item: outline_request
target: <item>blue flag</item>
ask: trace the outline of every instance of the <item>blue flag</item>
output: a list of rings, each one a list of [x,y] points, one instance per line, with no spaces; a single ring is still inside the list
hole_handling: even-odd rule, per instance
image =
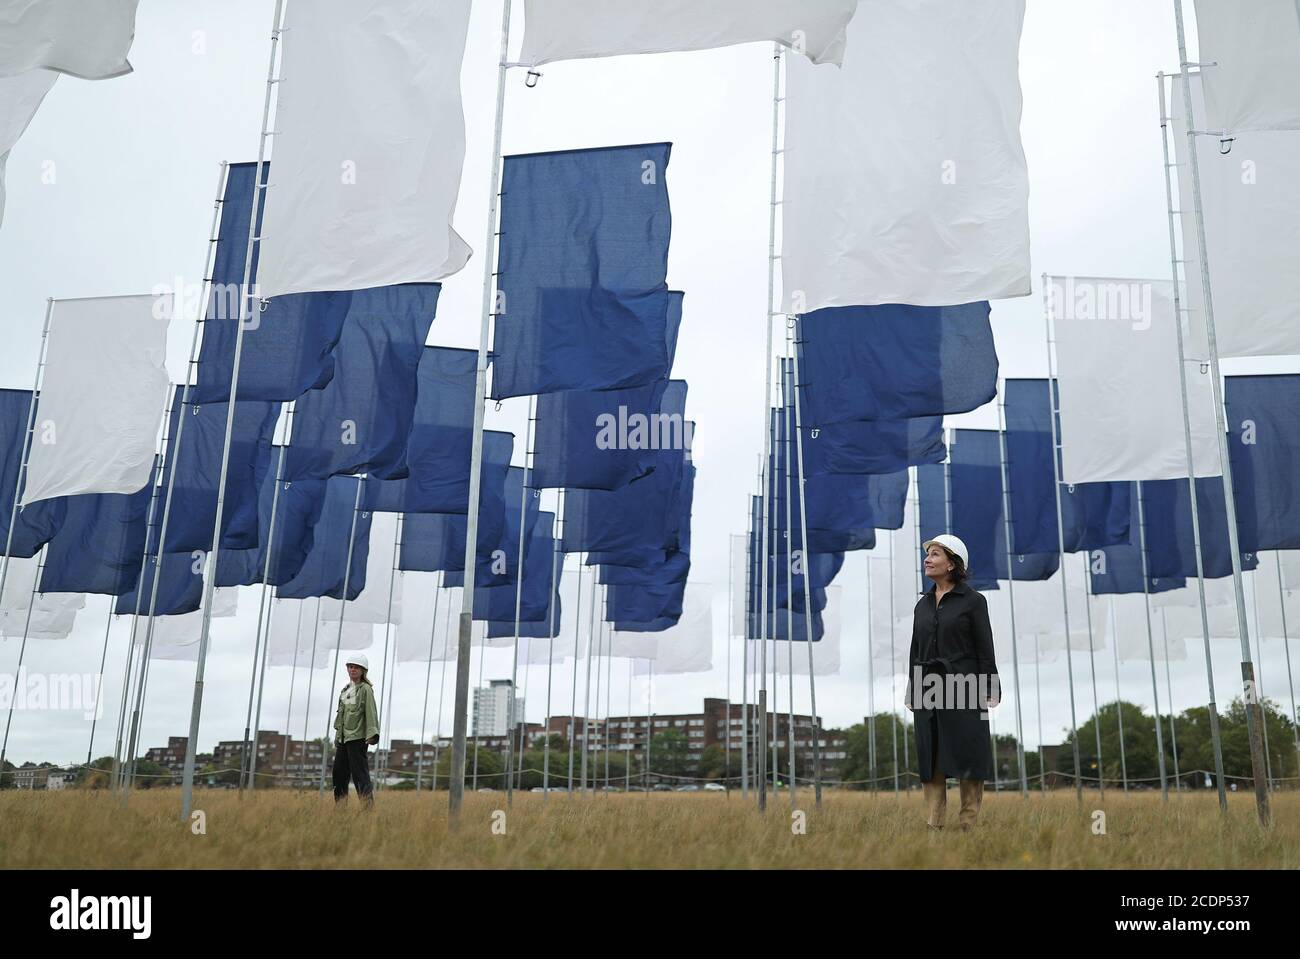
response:
[[[494,342],[492,395],[495,399],[568,390],[615,389],[652,383],[670,374],[675,337],[666,277],[671,221],[665,175],[671,149],[668,143],[509,156],[504,161],[501,199],[498,292]]]
[[[1300,474],[1300,376],[1293,374],[1226,376],[1225,399],[1229,429],[1229,451],[1232,468],[1241,550],[1251,551],[1300,548],[1300,497],[1296,492],[1295,478]]]
[[[157,556],[151,555],[135,588],[119,597],[113,610],[116,615],[133,614],[148,615],[152,601],[155,616],[176,615],[200,610],[203,590],[203,560],[186,553],[163,553],[160,574]],[[158,592],[155,600],[153,594],[155,576],[158,580]]]
[[[513,582],[497,585],[476,586],[473,607],[473,619],[490,622],[514,622],[517,597],[520,605],[520,621],[541,622],[549,616],[552,570],[554,513],[540,512],[537,518],[530,544],[526,552],[522,591]],[[454,577],[448,580],[454,585]]]
[[[81,592],[119,596],[133,589],[139,579],[145,546],[149,506],[158,472],[156,459],[151,481],[139,491],[129,494],[87,494],[68,497],[65,520],[58,532],[49,542],[40,582],[40,592]]]
[[[958,306],[938,307],[890,305],[825,308],[800,317],[800,370],[803,423],[811,428],[851,420],[897,420],[971,411],[995,397],[998,365],[986,301]]]
[[[354,510],[359,479],[339,476],[328,481],[320,514],[312,530],[312,545],[296,577],[278,588],[278,597],[300,599],[323,597],[338,599],[355,599],[365,587],[371,518],[370,512]],[[350,560],[350,574],[348,549],[355,511],[356,528]],[[345,577],[347,581],[347,596],[343,596]]]
[[[977,589],[995,589],[998,579],[1037,580],[1050,578],[1059,566],[1059,553],[1014,554],[1008,576],[1007,544],[1004,518],[1001,446],[998,431],[963,429],[956,431],[950,450],[949,479],[953,533],[966,544],[970,555],[970,584]],[[938,531],[922,527],[923,541]]]
[[[1149,572],[1152,577],[1171,578],[1195,577],[1197,568],[1188,481],[1184,478],[1139,483],[1145,517],[1145,532]],[[1221,476],[1197,477],[1196,484],[1198,513],[1204,573],[1208,579],[1232,575],[1232,563]],[[1258,555],[1245,549],[1245,544],[1254,538],[1253,530],[1240,538],[1242,570],[1254,569],[1258,564]]]
[[[652,384],[620,390],[551,392],[538,397],[533,469],[536,488],[554,488],[616,490],[654,470],[660,448],[682,447],[684,440],[686,382],[662,380]]]
[[[9,542],[9,556],[31,558],[52,538],[62,525],[66,512],[66,501],[63,497],[37,501],[18,511],[11,542],[9,538],[9,524],[20,474],[32,396],[31,391],[0,389],[0,551]]]
[[[682,549],[683,530],[689,528],[689,520],[683,524],[681,499],[693,485],[693,468],[686,461],[682,450],[660,451],[658,464],[653,472],[616,491],[568,490],[564,499],[564,552],[610,552],[634,561],[619,565],[637,565],[636,556],[652,561],[656,551]]]
[[[172,402],[156,532],[161,532],[161,510],[171,484],[171,506],[168,516],[165,552],[184,552],[211,549],[229,403],[186,405],[181,404],[184,387],[176,386]],[[235,405],[223,514],[222,549],[243,550],[257,547],[259,534],[257,510],[260,481],[269,461],[274,430],[279,413],[279,404],[257,401],[239,401]],[[157,545],[151,541],[151,552]]]
[[[293,436],[286,463],[286,478],[325,478],[332,475],[366,473],[380,479],[401,479],[409,475],[407,451],[415,413],[419,366],[436,309],[441,286],[437,284],[413,284],[390,288],[401,292],[394,310],[365,316],[349,315],[335,352],[335,374],[326,386],[305,392],[295,405]]]
[[[1010,491],[1013,550],[1018,553],[1057,552],[1060,548],[1056,508],[1055,477],[1051,458],[1052,428],[1046,379],[1008,379],[1005,386],[1006,446],[1008,470],[1012,480]],[[1079,484],[1060,484],[1061,526],[1066,551],[1088,550],[1129,542],[1131,482],[1102,482]]]
[[[1142,593],[1144,589],[1142,551],[1140,547],[1138,497],[1135,489],[1130,498],[1130,527],[1132,531],[1131,543],[1113,545],[1089,551],[1090,579],[1090,592],[1095,595]],[[1145,590],[1150,593],[1169,591],[1183,587],[1186,583],[1185,578],[1153,575],[1148,571]]]

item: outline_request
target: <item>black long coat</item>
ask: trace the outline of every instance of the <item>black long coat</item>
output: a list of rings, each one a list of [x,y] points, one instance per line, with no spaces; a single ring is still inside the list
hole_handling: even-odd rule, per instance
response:
[[[933,585],[920,597],[914,610],[914,625],[909,657],[907,701],[912,702],[919,771],[922,781],[929,781],[935,771],[935,762],[948,778],[988,780],[994,778],[985,693],[1000,698],[991,626],[985,596],[961,582],[944,595],[936,608]],[[978,695],[960,700],[937,696],[949,674],[968,682],[962,690],[974,689]]]

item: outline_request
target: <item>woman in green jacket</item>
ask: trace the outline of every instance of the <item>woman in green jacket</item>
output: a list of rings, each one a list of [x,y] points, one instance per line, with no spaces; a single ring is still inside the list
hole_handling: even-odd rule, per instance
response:
[[[358,794],[366,803],[368,808],[373,807],[373,789],[368,770],[367,745],[379,743],[379,726],[377,705],[373,688],[367,676],[369,660],[363,653],[355,653],[346,664],[350,682],[340,693],[335,722],[335,756],[333,770],[334,796],[337,804],[347,799],[349,779],[354,783]]]

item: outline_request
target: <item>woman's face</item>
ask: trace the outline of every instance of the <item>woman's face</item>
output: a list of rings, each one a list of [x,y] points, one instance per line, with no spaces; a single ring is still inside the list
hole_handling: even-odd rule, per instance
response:
[[[360,682],[364,670],[359,666],[355,664],[347,664],[346,667],[351,681],[355,683]]]
[[[925,553],[924,566],[925,575],[937,583],[945,581],[955,567],[945,550],[939,544],[931,544]]]

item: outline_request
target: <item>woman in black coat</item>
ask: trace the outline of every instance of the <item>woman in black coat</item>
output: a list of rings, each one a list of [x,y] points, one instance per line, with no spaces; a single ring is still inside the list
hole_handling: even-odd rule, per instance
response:
[[[961,799],[960,828],[969,829],[977,819],[985,780],[993,777],[987,709],[996,706],[1000,698],[991,627],[985,597],[966,584],[968,555],[964,542],[945,533],[925,542],[924,573],[933,583],[916,603],[909,661],[909,677],[905,702],[914,715],[918,766],[931,828],[942,829],[946,810],[946,778],[958,778]]]

